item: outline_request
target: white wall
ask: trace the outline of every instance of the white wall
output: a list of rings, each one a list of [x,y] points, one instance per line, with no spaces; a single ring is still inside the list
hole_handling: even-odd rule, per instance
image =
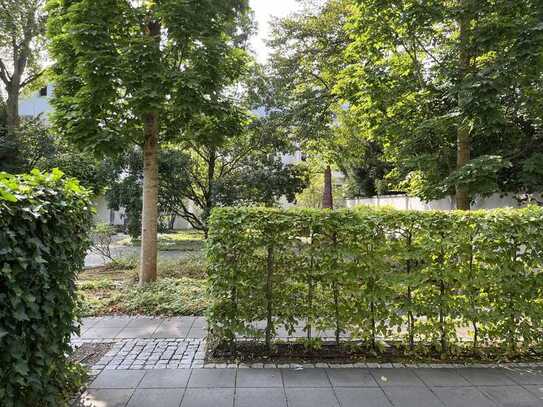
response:
[[[47,121],[49,113],[53,110],[50,104],[50,99],[53,93],[54,86],[50,84],[47,87],[47,96],[40,96],[39,91],[33,92],[30,96],[26,97],[21,97],[19,104],[19,115],[22,117],[36,117],[41,114],[43,119]]]
[[[101,195],[94,199],[95,211],[96,209],[95,218],[95,223],[104,223],[117,226],[121,226],[124,225],[124,210],[122,207],[120,211],[116,211],[109,209],[107,201],[105,196]]]
[[[94,203],[95,213],[94,219],[95,223],[103,223],[118,226],[124,225],[125,217],[125,212],[123,208],[117,212],[113,210],[108,207],[108,203],[104,195],[100,195],[94,199]],[[174,229],[192,229],[191,225],[186,221],[182,218],[178,216],[175,221],[174,225]],[[189,205],[189,208],[192,208],[192,205]]]
[[[353,207],[359,205],[365,205],[382,207],[383,206],[390,206],[397,209],[410,210],[450,210],[455,209],[455,202],[454,197],[448,197],[443,199],[426,202],[416,197],[409,197],[405,195],[385,195],[368,198],[350,199],[346,201],[347,207]],[[499,194],[495,194],[486,198],[479,197],[475,199],[471,207],[473,209],[491,209],[509,207],[519,207],[518,203],[512,194],[503,196]]]

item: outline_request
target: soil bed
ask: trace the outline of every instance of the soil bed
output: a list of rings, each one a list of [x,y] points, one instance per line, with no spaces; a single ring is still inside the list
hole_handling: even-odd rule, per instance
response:
[[[85,343],[75,349],[73,353],[70,358],[74,362],[80,363],[86,366],[92,366],[98,362],[112,347],[114,343]]]
[[[428,348],[427,352],[423,354],[419,351],[410,353],[405,347],[399,344],[389,344],[381,351],[375,351],[364,345],[357,343],[342,344],[339,348],[334,342],[323,343],[318,349],[309,349],[302,343],[275,343],[270,353],[264,343],[244,342],[237,344],[235,350],[227,346],[219,346],[213,349],[208,349],[207,362],[212,363],[263,363],[286,364],[322,363],[335,364],[372,363],[397,363],[410,364],[417,363],[440,364],[465,364],[478,363],[489,364],[519,362],[543,362],[543,354],[532,351],[517,355],[513,357],[506,357],[496,349],[487,348],[476,353],[471,350],[463,349],[454,354],[443,356],[436,350]]]

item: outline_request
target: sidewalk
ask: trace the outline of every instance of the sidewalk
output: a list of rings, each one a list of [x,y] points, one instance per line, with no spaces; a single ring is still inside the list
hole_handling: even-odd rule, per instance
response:
[[[206,323],[204,319],[191,317],[169,319],[147,318],[107,317],[85,320],[82,329],[82,338],[73,338],[76,345],[89,342],[110,342],[114,346],[93,368],[97,376],[90,384],[79,405],[101,407],[223,407],[288,407],[421,407],[440,406],[461,407],[514,406],[524,407],[543,406],[543,368],[517,365],[505,368],[488,367],[406,368],[387,367],[371,368],[320,368],[315,365],[293,365],[286,368],[266,368],[261,364],[255,364],[252,369],[245,366],[204,365],[204,352]]]

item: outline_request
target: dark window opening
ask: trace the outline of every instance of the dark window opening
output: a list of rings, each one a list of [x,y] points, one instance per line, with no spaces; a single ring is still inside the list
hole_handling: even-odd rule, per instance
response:
[[[44,97],[47,96],[47,87],[44,87],[40,89],[39,93],[40,97]]]

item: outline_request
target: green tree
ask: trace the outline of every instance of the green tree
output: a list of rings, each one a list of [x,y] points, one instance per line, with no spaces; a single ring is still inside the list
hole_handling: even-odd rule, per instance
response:
[[[16,131],[18,154],[17,172],[29,173],[36,168],[43,172],[51,172],[54,168],[58,168],[69,177],[77,178],[84,187],[96,194],[100,193],[107,185],[111,181],[113,168],[110,160],[99,160],[91,153],[79,150],[74,146],[58,136],[41,118],[41,117],[27,119],[22,119]],[[8,170],[7,165],[11,166],[12,162],[1,162],[0,171]]]
[[[433,0],[422,2],[414,0],[357,0],[357,6],[352,8],[348,26],[350,44],[345,52],[346,66],[336,91],[344,100],[353,121],[357,121],[363,139],[377,141],[384,149],[384,155],[394,166],[387,176],[392,185],[428,199],[456,192],[456,208],[469,209],[471,196],[495,191],[518,192],[532,189],[534,178],[524,172],[534,169],[531,164],[541,155],[541,128],[543,45],[543,8],[540,1]]]
[[[18,170],[18,145],[15,133],[19,122],[19,97],[23,89],[35,81],[42,73],[41,66],[42,56],[40,51],[43,47],[43,43],[45,27],[45,14],[43,8],[44,0],[0,0],[0,79],[4,87],[7,98],[5,102],[5,112],[6,116],[5,129],[0,129],[0,161],[4,169],[14,171]]]
[[[141,234],[141,219],[143,181],[144,177],[143,170],[143,153],[141,148],[137,147],[115,160],[113,164],[114,170],[111,174],[111,179],[106,192],[106,198],[110,207],[115,210],[124,208],[127,224],[127,230],[129,235],[134,238],[139,238]],[[190,180],[185,174],[189,159],[188,155],[178,149],[163,147],[159,153],[159,185],[158,204],[159,216],[170,215],[176,211],[178,200],[185,192],[189,188]]]
[[[283,164],[277,147],[245,131],[240,134],[232,136],[219,144],[208,139],[208,144],[202,144],[203,136],[196,138],[194,142],[186,142],[179,146],[161,149],[159,156],[159,214],[171,218],[178,216],[184,219],[194,228],[207,234],[207,220],[213,208],[217,206],[251,205],[255,204],[273,206],[283,197],[290,202],[294,201],[297,193],[304,189],[307,184],[307,175],[303,167]],[[113,209],[125,208],[128,231],[132,237],[140,237],[143,176],[143,158],[141,149],[135,149],[119,160],[113,178],[117,180],[110,185],[106,195],[109,203]],[[205,132],[208,136],[213,133],[207,127]]]
[[[54,122],[64,135],[82,146],[104,154],[116,154],[140,145],[143,152],[143,183],[142,238],[140,268],[140,285],[156,279],[158,205],[158,146],[177,133],[171,126],[182,127],[194,114],[215,107],[215,93],[236,76],[247,57],[241,48],[246,40],[247,0],[193,0],[187,1],[167,0],[145,1],[111,0],[48,0],[50,51],[55,64],[56,97],[53,102],[56,110]]]
[[[302,13],[283,18],[274,23],[270,44],[273,50],[269,63],[268,78],[263,84],[269,91],[260,93],[266,96],[264,101],[269,113],[267,120],[270,127],[276,131],[282,132],[285,138],[289,138],[304,152],[319,156],[329,164],[337,160],[338,130],[337,115],[341,108],[340,99],[334,91],[337,75],[345,66],[343,52],[349,41],[344,26],[351,0],[332,0],[325,2],[308,2]],[[323,197],[323,206],[332,207],[331,167],[326,165],[325,171]]]

